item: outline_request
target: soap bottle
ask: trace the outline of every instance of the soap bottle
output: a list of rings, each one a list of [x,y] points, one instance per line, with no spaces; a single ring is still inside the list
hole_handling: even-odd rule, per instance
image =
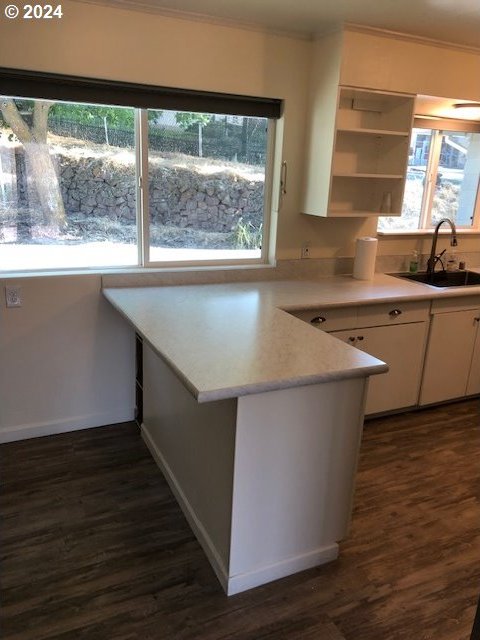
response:
[[[409,267],[409,272],[412,273],[417,273],[419,264],[419,257],[418,252],[417,250],[413,250],[410,258]]]
[[[446,269],[448,272],[455,271],[456,271],[458,267],[458,263],[456,253],[452,252],[448,254],[446,265]]]

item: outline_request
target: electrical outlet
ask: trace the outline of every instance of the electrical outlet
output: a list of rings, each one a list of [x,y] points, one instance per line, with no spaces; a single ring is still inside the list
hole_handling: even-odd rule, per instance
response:
[[[308,258],[310,257],[309,250],[309,246],[308,244],[304,244],[301,249],[301,258],[304,259]]]
[[[22,302],[21,287],[17,286],[7,285],[5,288],[5,298],[7,307],[22,307]]]

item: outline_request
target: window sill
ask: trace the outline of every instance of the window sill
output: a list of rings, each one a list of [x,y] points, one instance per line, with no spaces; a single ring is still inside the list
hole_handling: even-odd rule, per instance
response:
[[[381,238],[393,238],[422,237],[422,236],[429,237],[433,236],[435,230],[431,229],[420,229],[416,230],[407,230],[377,231],[377,236]],[[480,236],[480,229],[456,229],[456,236]],[[444,235],[449,236],[451,232],[450,228],[439,229],[439,235],[443,236]]]
[[[174,266],[170,265],[165,267],[141,267],[133,266],[129,267],[77,268],[67,269],[0,271],[0,280],[19,278],[53,277],[95,275],[103,276],[114,275],[128,275],[182,273],[205,272],[213,272],[237,270],[255,270],[270,269],[275,267],[275,263],[257,263],[252,264],[240,263],[232,264],[202,265]]]

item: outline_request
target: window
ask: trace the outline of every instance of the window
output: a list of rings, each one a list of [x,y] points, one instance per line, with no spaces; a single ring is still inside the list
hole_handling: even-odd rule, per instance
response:
[[[401,217],[379,217],[379,231],[403,231],[433,228],[440,219],[447,217],[454,221],[458,228],[470,228],[475,227],[478,219],[476,213],[480,171],[480,133],[473,131],[451,130],[427,128],[414,128],[412,132],[406,182]]]
[[[104,107],[35,100],[23,100],[2,96],[0,105],[3,122],[0,131],[0,269],[6,270],[69,268],[137,265],[137,246],[134,110],[118,107]]]
[[[125,96],[115,96],[115,103],[132,102],[133,107],[60,100],[66,91],[54,83],[51,100],[11,95],[0,96],[0,270],[23,270],[160,265],[174,263],[260,262],[266,259],[264,238],[268,227],[269,161],[274,130],[274,118],[263,115],[264,108],[257,109],[258,99],[172,91],[153,98],[150,92],[138,99],[130,84]],[[139,108],[138,101],[148,107],[155,103],[166,104],[169,108]],[[226,106],[227,113],[212,110],[216,106]],[[208,109],[194,110],[197,104]],[[170,108],[176,103],[185,108]]]
[[[260,259],[263,241],[268,122],[266,118],[212,114],[148,110],[149,239],[147,260],[152,262],[230,259]]]

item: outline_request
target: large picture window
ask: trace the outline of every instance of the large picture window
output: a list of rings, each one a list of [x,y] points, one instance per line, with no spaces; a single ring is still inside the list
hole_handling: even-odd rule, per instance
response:
[[[239,102],[239,113],[235,113],[235,101],[227,105],[229,113],[166,108],[152,109],[5,95],[0,97],[0,270],[11,271],[49,269],[145,266],[178,263],[260,262],[266,258],[264,238],[268,227],[269,199],[269,175],[274,119],[260,115],[246,115],[247,108]],[[170,107],[176,96],[166,101]]]
[[[410,150],[402,213],[401,217],[379,217],[379,231],[403,231],[433,228],[439,220],[446,217],[454,221],[459,228],[471,228],[477,224],[477,200],[479,187],[480,165],[480,133],[469,131],[422,128],[414,128],[411,137]]]

